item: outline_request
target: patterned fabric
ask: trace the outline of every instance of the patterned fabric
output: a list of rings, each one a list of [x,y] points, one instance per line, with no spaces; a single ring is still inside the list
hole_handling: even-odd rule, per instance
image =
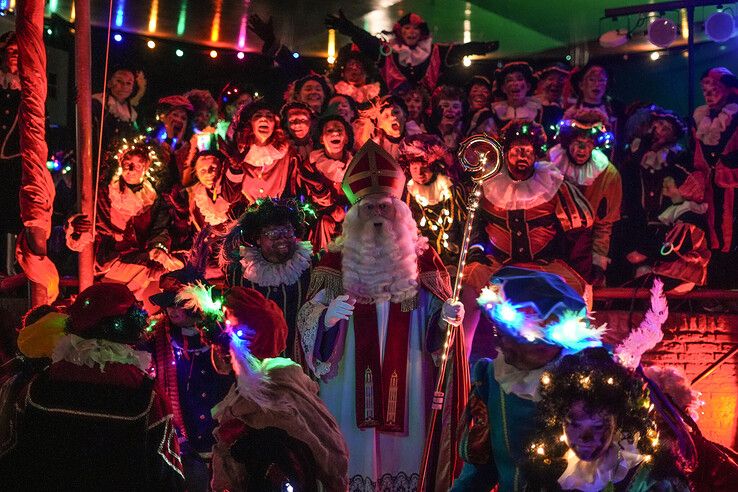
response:
[[[115,490],[125,483],[128,490],[180,490],[184,481],[178,441],[172,422],[172,414],[153,380],[134,366],[114,363],[108,364],[103,372],[97,367],[77,366],[65,361],[54,364],[32,381],[25,402],[24,426],[18,441],[17,476],[5,482],[23,484],[25,490],[48,490],[57,488],[61,484],[79,490]],[[49,430],[64,428],[64,434]]]
[[[562,234],[571,231],[591,228],[594,221],[594,214],[587,200],[572,184],[564,182],[551,199],[529,209],[508,210],[487,199],[483,199],[480,206],[476,238],[472,238],[472,244],[479,244],[498,261],[505,264],[511,263],[528,262],[541,259],[568,258],[570,253],[561,245]]]
[[[356,475],[350,478],[349,483],[349,492],[372,492],[376,491],[389,492],[412,492],[417,490],[419,479],[419,474],[413,473],[409,475],[405,473],[400,473],[395,475],[389,474],[384,474],[375,482],[369,477],[360,475]]]

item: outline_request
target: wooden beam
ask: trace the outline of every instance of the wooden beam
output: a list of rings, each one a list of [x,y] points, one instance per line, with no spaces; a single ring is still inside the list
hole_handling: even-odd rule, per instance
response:
[[[78,193],[80,204],[80,213],[87,215],[88,219],[93,220],[94,200],[92,150],[92,122],[91,55],[90,0],[77,0],[75,4],[75,70],[76,92],[77,130]],[[92,285],[94,276],[94,247],[92,243],[79,254],[78,264],[79,284],[80,291]],[[103,108],[106,102],[103,95]]]

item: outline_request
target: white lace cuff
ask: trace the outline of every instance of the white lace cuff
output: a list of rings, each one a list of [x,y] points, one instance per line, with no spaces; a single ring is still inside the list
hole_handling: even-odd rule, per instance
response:
[[[93,242],[93,237],[91,232],[83,233],[74,238],[73,231],[71,224],[74,219],[83,214],[77,214],[68,218],[64,227],[66,244],[69,249],[76,252],[80,252],[82,251]]]
[[[297,324],[301,337],[300,337],[308,366],[316,376],[320,377],[328,373],[332,363],[317,360],[314,355],[315,346],[321,335],[317,332],[320,328],[320,320],[327,308],[328,307],[320,302],[325,296],[325,290],[321,290],[312,300],[304,304],[298,313]]]

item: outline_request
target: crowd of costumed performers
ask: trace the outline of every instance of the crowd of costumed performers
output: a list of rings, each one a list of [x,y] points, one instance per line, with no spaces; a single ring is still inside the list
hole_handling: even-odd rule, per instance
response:
[[[612,231],[605,225],[595,232],[590,225],[608,217],[604,205],[594,214],[584,196],[610,165],[604,153],[594,154],[601,133],[597,123],[581,117],[570,122],[573,181],[551,171],[552,163],[536,160],[535,142],[545,134],[538,125],[514,122],[506,127],[500,170],[480,192],[479,226],[469,234],[503,237],[526,252],[507,248],[514,262],[474,244],[460,301],[452,300],[451,274],[412,213],[449,231],[463,216],[430,207],[430,199],[451,208],[464,204],[441,180],[437,190],[428,182],[447,173],[437,138],[410,139],[410,181],[398,161],[371,139],[353,157],[343,173],[341,190],[349,205],[339,236],[319,255],[305,238],[316,210],[298,199],[259,199],[211,241],[205,241],[158,278],[157,291],[148,298],[149,315],[128,285],[106,278],[80,293],[69,307],[44,305],[29,312],[18,334],[18,355],[2,367],[0,411],[4,423],[0,470],[18,490],[53,488],[60,483],[81,489],[173,490],[260,490],[402,491],[423,488],[436,490],[573,491],[728,490],[738,477],[737,453],[704,439],[695,422],[701,404],[677,368],[640,365],[641,355],[660,343],[668,311],[661,279],[652,281],[650,310],[618,347],[604,345],[605,326],[595,326],[586,299],[588,283],[564,261],[537,262],[533,251],[545,251],[554,233],[581,245],[581,260],[592,264],[598,256],[594,245]],[[464,322],[493,328],[496,359],[480,359],[469,372]],[[517,240],[515,219],[539,207],[539,237]],[[150,176],[134,143],[115,188],[136,172]],[[197,167],[197,182],[211,191],[220,155],[205,153],[207,167]],[[443,404],[432,406],[440,362],[447,362]],[[581,211],[586,215],[559,217],[547,207]],[[497,192],[523,204],[500,209]],[[71,219],[69,238],[90,221]],[[510,214],[511,229],[505,230],[494,214]],[[676,196],[684,179],[669,175]],[[430,238],[449,239],[430,227]],[[429,426],[437,410],[440,427]]]
[[[338,49],[335,64],[320,74],[278,38],[273,19],[250,15],[247,29],[263,41],[263,50],[249,59],[254,71],[267,70],[275,84],[259,88],[234,78],[217,94],[196,87],[181,94],[159,94],[135,63],[113,64],[104,93],[93,95],[94,134],[102,137],[100,174],[96,176],[96,210],[93,217],[70,216],[75,202],[72,175],[77,171],[56,149],[49,165],[57,190],[55,225],[68,224],[66,245],[56,231],[48,249],[58,268],[73,270],[73,252],[94,243],[97,278],[126,283],[140,301],[149,299],[161,274],[181,268],[195,250],[207,264],[206,278],[223,285],[224,273],[217,260],[221,240],[242,213],[261,199],[293,198],[312,207],[315,217],[303,227],[316,255],[341,234],[349,203],[341,183],[353,156],[371,139],[398,161],[409,181],[402,197],[412,208],[414,220],[454,275],[459,238],[472,183],[455,156],[465,138],[483,132],[505,143],[507,165],[499,177],[485,184],[482,224],[475,233],[471,263],[511,264],[558,261],[594,286],[648,286],[655,277],[667,278],[666,288],[682,294],[701,287],[734,288],[737,280],[730,273],[738,252],[733,145],[738,124],[738,78],[727,67],[712,67],[699,78],[704,103],[687,118],[647,100],[627,104],[612,97],[616,74],[598,59],[578,68],[561,63],[534,65],[524,60],[510,60],[491,71],[471,69],[466,81],[448,70],[469,56],[490,53],[499,48],[496,40],[446,44],[434,42],[433,29],[418,13],[408,12],[379,36],[370,35],[340,12],[326,16],[326,27],[350,37],[352,42]],[[5,108],[0,159],[9,168],[8,192],[0,195],[12,219],[1,232],[19,233],[13,187],[19,178],[17,41],[11,31],[0,40],[0,104]],[[157,93],[155,111],[149,115],[139,104],[145,94]],[[730,307],[718,301],[706,304],[708,311],[724,311]],[[469,290],[466,310],[473,308],[474,287]],[[694,142],[691,148],[683,145],[688,135]]]
[[[459,82],[448,69],[467,57],[496,51],[497,41],[438,44],[428,23],[417,13],[406,13],[380,37],[371,36],[340,12],[326,16],[325,25],[351,38],[329,71],[317,74],[277,36],[273,20],[250,14],[247,27],[264,45],[247,63],[275,76],[268,90],[231,79],[217,95],[196,87],[182,94],[157,94],[155,116],[138,105],[145,92],[157,93],[141,71],[125,63],[110,70],[105,92],[94,95],[94,133],[103,139],[92,216],[74,213],[73,167],[64,151],[48,162],[58,194],[48,255],[60,269],[74,270],[75,252],[94,250],[94,284],[68,300],[53,300],[28,312],[0,369],[0,468],[4,490],[373,491],[453,490],[633,492],[675,490],[732,491],[738,481],[737,453],[704,438],[696,424],[701,400],[677,368],[641,365],[641,355],[659,343],[668,311],[663,294],[736,287],[738,186],[738,78],[725,67],[710,68],[699,80],[704,102],[691,121],[650,101],[627,106],[611,97],[615,74],[599,60],[580,67],[513,60]],[[652,289],[652,306],[621,345],[610,346],[592,316],[593,289],[616,286]],[[4,109],[0,162],[10,170],[3,191],[19,177],[17,42],[12,34],[0,36],[0,104]],[[498,168],[481,179],[463,153],[476,137],[496,148]],[[495,336],[476,338],[488,355],[469,369],[474,335],[488,330]],[[4,211],[18,211],[13,191],[0,193]],[[703,309],[723,313],[729,306],[712,299]],[[18,233],[20,225],[7,221],[1,232]],[[690,127],[695,146],[682,146]]]

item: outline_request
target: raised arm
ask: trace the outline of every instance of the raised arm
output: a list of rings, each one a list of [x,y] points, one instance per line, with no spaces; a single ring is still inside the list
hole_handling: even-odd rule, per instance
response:
[[[380,57],[382,41],[363,29],[360,28],[347,19],[342,10],[339,8],[338,15],[332,14],[326,14],[325,24],[328,29],[334,29],[340,33],[351,38],[352,42],[358,46],[361,51],[372,59],[378,61]]]
[[[446,52],[443,58],[447,66],[448,65],[454,65],[460,63],[465,56],[476,55],[482,55],[496,51],[499,47],[499,41],[493,41],[485,42],[481,41],[475,41],[462,44],[452,44],[444,47]]]

